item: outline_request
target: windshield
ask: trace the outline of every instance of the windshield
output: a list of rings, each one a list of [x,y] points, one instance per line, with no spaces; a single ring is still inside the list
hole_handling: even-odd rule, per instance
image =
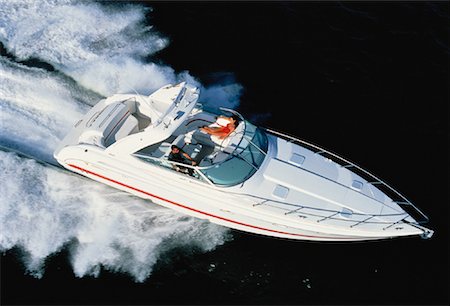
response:
[[[223,154],[229,154],[229,156],[224,162],[199,170],[212,182],[217,185],[230,186],[236,185],[243,182],[253,175],[262,163],[266,154],[268,146],[268,142],[267,137],[263,131],[246,121],[244,134],[239,143],[236,147],[233,152],[229,153],[219,152]]]

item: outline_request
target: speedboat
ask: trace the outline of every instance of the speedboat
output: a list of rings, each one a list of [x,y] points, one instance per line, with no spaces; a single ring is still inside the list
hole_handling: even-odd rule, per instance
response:
[[[364,241],[409,236],[432,237],[433,231],[423,226],[429,219],[412,202],[380,179],[353,163],[318,146],[274,130],[256,126],[245,119],[235,110],[223,108],[212,110],[198,102],[200,90],[194,86],[184,82],[174,85],[166,85],[148,96],[136,94],[118,94],[102,99],[76,124],[61,142],[54,153],[56,160],[66,169],[188,215],[234,229],[268,236],[291,239],[317,241]],[[226,116],[237,115],[240,120],[233,132],[222,140],[202,132],[201,127],[218,125],[221,114]],[[196,161],[195,165],[168,160],[172,145],[176,145]]]

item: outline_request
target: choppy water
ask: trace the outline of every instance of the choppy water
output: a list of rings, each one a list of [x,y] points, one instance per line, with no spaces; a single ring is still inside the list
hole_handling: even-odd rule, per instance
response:
[[[179,3],[60,1],[0,1],[0,147],[0,248],[2,252],[1,297],[4,304],[403,304],[443,304],[448,303],[448,108],[448,7],[440,3],[358,3]],[[201,99],[204,103],[237,108],[255,122],[305,138],[351,159],[392,184],[426,212],[436,233],[432,240],[409,239],[344,245],[294,242],[239,233],[165,209],[41,162],[53,162],[52,153],[57,143],[86,110],[103,96],[123,92],[148,94],[164,84],[187,80],[203,87]]]
[[[177,74],[168,66],[144,62],[142,58],[163,49],[168,42],[145,24],[145,15],[148,9],[138,5],[110,6],[82,1],[2,1],[0,8],[0,38],[6,51],[0,59],[0,100],[2,129],[0,134],[2,179],[0,203],[0,249],[4,251],[17,247],[24,252],[25,270],[37,277],[45,275],[45,260],[70,245],[70,260],[75,276],[98,275],[101,268],[128,273],[137,281],[142,282],[149,276],[159,256],[172,248],[187,245],[207,251],[224,243],[229,236],[224,228],[183,216],[169,210],[146,204],[141,200],[37,162],[12,151],[21,153],[41,161],[54,162],[52,155],[57,144],[80,117],[103,95],[136,91],[147,94],[167,83],[185,80],[198,83],[186,72]],[[239,84],[225,85],[215,84],[206,90],[206,96],[219,92],[226,98],[238,102]],[[49,64],[55,70],[32,67],[20,63],[31,58]],[[230,87],[236,88],[229,96],[223,90]]]

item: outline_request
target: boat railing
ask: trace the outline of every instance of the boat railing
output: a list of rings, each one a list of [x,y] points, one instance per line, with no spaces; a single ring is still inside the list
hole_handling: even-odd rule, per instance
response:
[[[298,144],[310,150],[315,154],[317,154],[329,159],[344,168],[346,168],[358,175],[363,179],[366,180],[366,184],[372,185],[373,187],[378,189],[389,197],[392,201],[396,203],[401,207],[415,220],[415,224],[423,224],[429,222],[429,218],[424,213],[402,194],[382,180],[356,164],[336,154],[316,145],[289,135],[267,128],[265,130],[290,142]]]
[[[341,221],[347,223],[350,228],[363,224],[371,224],[384,225],[383,230],[385,230],[391,227],[406,221],[409,216],[409,214],[405,212],[386,214],[371,214],[354,212],[346,209],[341,210],[337,210],[313,207],[304,205],[288,203],[272,199],[268,199],[254,196],[255,195],[245,194],[255,199],[259,202],[253,204],[254,207],[262,205],[269,206],[282,210],[285,210],[284,215],[289,215],[294,214],[300,218],[304,219],[309,218],[315,218],[316,223],[320,223],[329,220]],[[376,217],[392,217],[398,219],[395,221],[381,221]]]
[[[371,214],[354,212],[346,209],[340,210],[329,209],[325,208],[321,208],[298,204],[290,203],[283,201],[261,197],[249,194],[244,194],[253,198],[258,201],[252,205],[255,206],[277,204],[279,205],[274,206],[280,209],[286,210],[285,215],[301,213],[310,216],[324,218],[316,222],[321,222],[327,220],[327,219],[342,220],[340,216],[336,216],[340,214],[343,216],[352,216],[372,218],[379,217],[391,217],[400,216],[409,217],[408,213],[404,212],[385,214]],[[366,223],[379,223],[388,224],[393,223],[388,221],[374,221]],[[348,219],[344,221],[355,222],[355,219]],[[309,210],[314,211],[314,213],[310,212],[308,213],[304,210]],[[282,208],[282,206],[287,206],[286,208]]]
[[[291,204],[284,202],[271,199],[258,198],[252,195],[246,195],[260,200],[252,206],[257,206],[262,205],[271,206],[278,209],[285,210],[284,215],[289,215],[294,214],[301,219],[312,218],[318,223],[326,221],[336,221],[347,223],[350,229],[363,224],[368,224],[382,226],[383,231],[393,227],[397,230],[403,230],[402,223],[409,224],[421,230],[422,232],[421,237],[425,239],[431,238],[434,232],[416,222],[410,222],[407,220],[410,216],[407,212],[390,214],[371,214],[359,213],[344,209],[340,211],[328,209],[324,209],[296,204]],[[377,217],[385,217],[397,218],[397,221],[380,221]],[[286,206],[290,206],[290,208],[286,208]]]

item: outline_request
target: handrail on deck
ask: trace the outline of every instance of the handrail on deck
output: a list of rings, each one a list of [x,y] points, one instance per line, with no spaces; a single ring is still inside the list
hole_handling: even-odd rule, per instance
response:
[[[418,221],[413,218],[417,224],[421,224],[429,222],[429,218],[417,207],[403,195],[385,182],[371,173],[352,162],[336,154],[314,144],[308,142],[286,134],[270,129],[266,128],[265,130],[268,132],[289,140],[289,142],[295,143],[299,143],[303,145],[308,149],[319,155],[325,153],[333,157],[332,161],[344,168],[350,168],[354,167],[367,176],[367,177],[360,176],[367,181],[367,184],[382,186],[392,192],[401,199],[400,200],[396,200],[390,197],[393,201],[399,205],[406,205],[413,208],[423,219]]]
[[[352,222],[359,222],[354,220],[348,219],[343,219],[334,216],[344,213],[340,210],[330,209],[324,208],[320,208],[297,204],[290,203],[283,201],[261,197],[250,194],[240,194],[250,197],[260,200],[261,201],[251,205],[254,207],[262,205],[270,205],[271,203],[282,204],[286,206],[292,206],[292,209],[277,207],[281,209],[286,211],[283,215],[289,215],[295,213],[299,213],[315,217],[319,217],[324,219],[317,221],[321,222],[328,219],[333,220],[338,220]],[[359,216],[366,216],[372,218],[378,217],[399,216],[410,216],[405,212],[398,213],[380,214],[369,214],[365,213],[351,212],[352,215]],[[317,212],[328,213],[332,213],[327,216],[322,215],[304,212],[299,212],[304,209],[312,210]],[[365,222],[368,223],[377,223],[390,224],[393,222]]]

